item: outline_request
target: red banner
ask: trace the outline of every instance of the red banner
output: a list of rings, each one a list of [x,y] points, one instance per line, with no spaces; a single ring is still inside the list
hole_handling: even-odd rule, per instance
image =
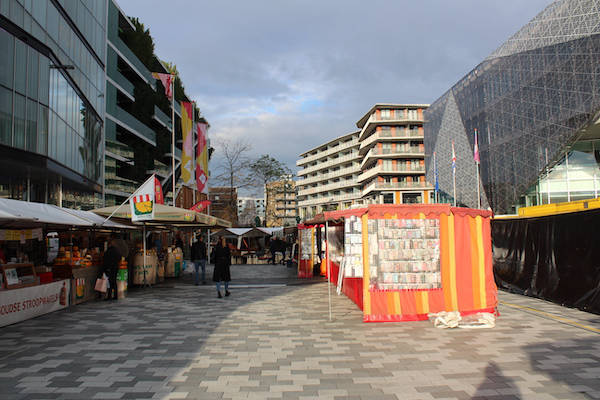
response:
[[[164,204],[164,198],[162,190],[162,186],[159,180],[155,177],[154,179],[155,195],[155,203],[158,204]]]
[[[211,204],[211,201],[209,200],[203,200],[205,201],[201,201],[193,205],[190,209],[197,212],[201,212]]]

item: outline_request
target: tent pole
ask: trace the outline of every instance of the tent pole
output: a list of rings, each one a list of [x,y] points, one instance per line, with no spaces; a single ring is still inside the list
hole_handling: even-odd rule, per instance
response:
[[[144,222],[143,225],[143,266],[142,271],[143,269],[144,288],[147,284],[146,275],[146,226]]]
[[[332,319],[332,315],[331,292],[331,276],[330,265],[328,245],[328,221],[326,221],[325,224],[325,236],[326,256],[325,260],[327,264],[327,269],[328,289],[328,293],[329,313],[329,320],[331,323]]]

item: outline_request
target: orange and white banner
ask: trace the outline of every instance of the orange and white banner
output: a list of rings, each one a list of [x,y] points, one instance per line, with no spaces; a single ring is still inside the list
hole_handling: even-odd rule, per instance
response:
[[[198,137],[196,159],[196,176],[197,190],[202,193],[208,193],[208,149],[207,131],[208,125],[202,122],[198,122],[197,125]]]
[[[183,143],[182,147],[181,172],[181,176],[184,185],[191,187],[193,186],[193,155],[193,133],[192,129],[193,107],[193,103],[189,102],[181,102],[181,123]]]

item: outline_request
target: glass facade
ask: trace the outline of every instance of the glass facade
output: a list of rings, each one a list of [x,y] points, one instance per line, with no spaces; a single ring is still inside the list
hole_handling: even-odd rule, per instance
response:
[[[425,134],[427,181],[434,182],[436,168],[443,198],[454,198],[451,162],[452,143],[456,152],[456,201],[461,205],[477,208],[477,166],[472,158],[476,128],[481,161],[480,170],[481,204],[485,208],[489,207],[497,213],[514,213],[519,206],[542,204],[596,197],[598,186],[598,154],[600,131],[595,124],[600,106],[600,27],[600,0],[559,0],[550,5],[435,102],[425,113]],[[436,165],[432,165],[434,151],[437,156]]]
[[[4,30],[0,28],[0,47],[8,50],[2,64],[0,91],[0,144],[47,156],[96,183],[101,179],[102,136],[102,121],[95,115],[72,87],[59,69],[51,68],[50,59]],[[7,71],[14,71],[12,78]]]
[[[0,179],[0,197],[5,197],[87,208],[99,204],[99,195],[101,191],[103,154],[103,118],[105,110],[105,102],[106,0],[1,0],[0,13],[4,18],[0,22],[0,51],[3,56],[0,60],[0,147],[2,153]]]

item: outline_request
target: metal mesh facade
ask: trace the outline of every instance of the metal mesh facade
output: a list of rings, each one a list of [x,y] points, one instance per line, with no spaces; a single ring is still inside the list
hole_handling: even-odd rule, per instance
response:
[[[481,163],[482,207],[490,207],[497,213],[513,212],[522,197],[544,171],[556,163],[587,128],[597,120],[600,108],[600,0],[559,0],[549,6],[431,105],[425,114],[425,137],[427,180],[434,183],[433,152],[436,152],[439,186],[449,196],[453,195],[451,160],[451,144],[454,140],[457,158],[456,177],[456,197],[459,204],[477,208],[476,164],[473,159],[474,130],[478,128]]]

